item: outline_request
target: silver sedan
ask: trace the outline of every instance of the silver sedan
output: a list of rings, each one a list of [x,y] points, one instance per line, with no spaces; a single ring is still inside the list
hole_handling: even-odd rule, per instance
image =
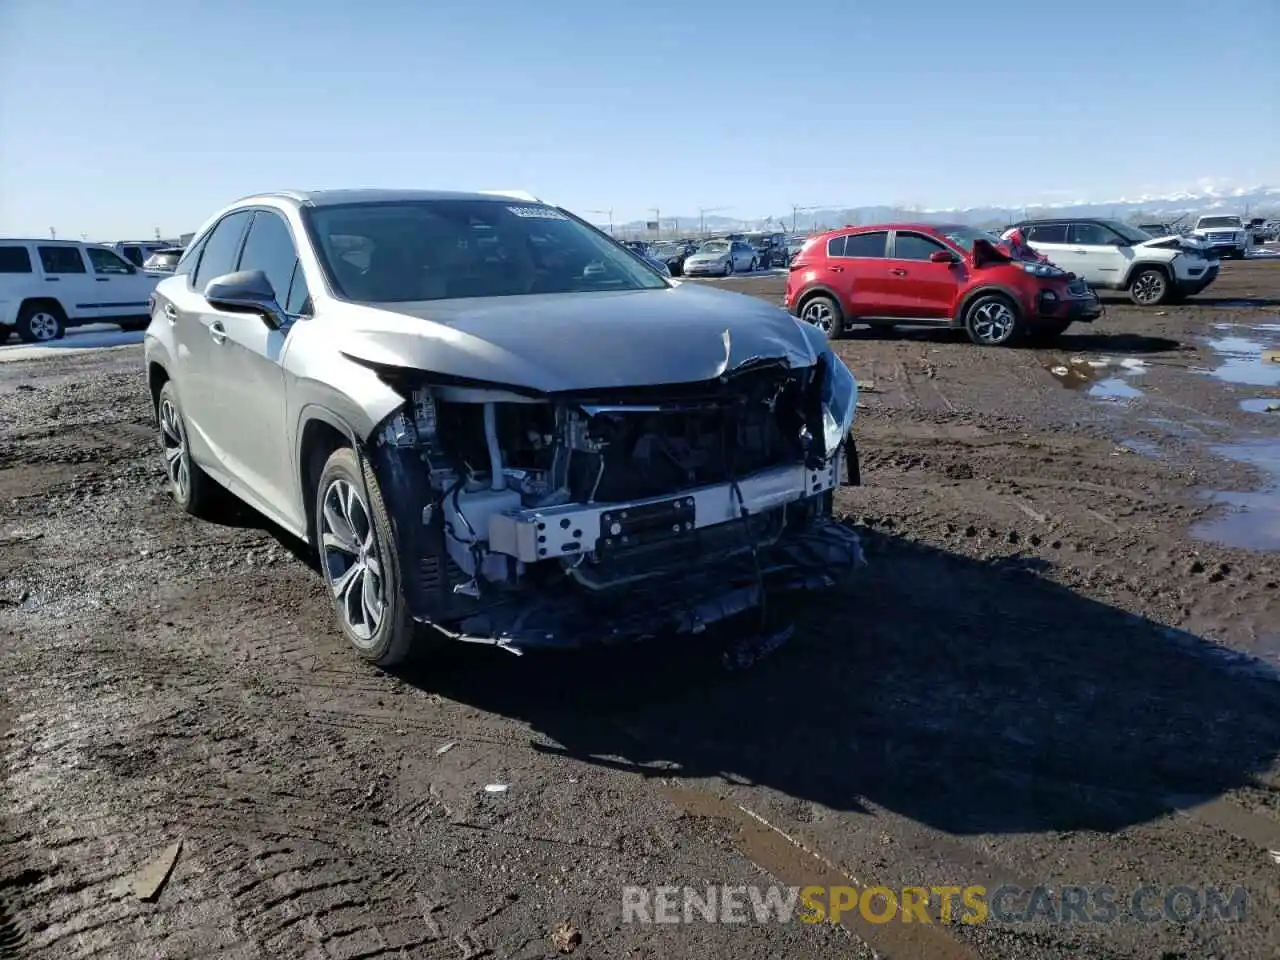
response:
[[[750,245],[742,241],[718,240],[705,241],[684,263],[684,272],[685,276],[729,276],[738,271],[749,272],[755,270],[758,263],[758,255]]]

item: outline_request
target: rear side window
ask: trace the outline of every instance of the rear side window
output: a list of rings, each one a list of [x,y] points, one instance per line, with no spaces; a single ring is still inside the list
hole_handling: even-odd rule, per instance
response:
[[[24,247],[12,246],[0,246],[0,274],[19,274],[32,272],[32,264],[28,249]]]
[[[46,274],[83,274],[88,271],[78,248],[65,246],[39,246],[38,251],[43,269]]]
[[[845,238],[843,256],[848,257],[875,258],[881,258],[885,257],[886,243],[888,234],[884,231],[873,232],[850,235]]]
[[[832,257],[839,257],[844,255],[844,250],[846,237],[842,236],[838,236],[830,239],[827,244],[827,256]]]
[[[1027,242],[1050,243],[1067,243],[1067,224],[1045,224],[1030,227],[1027,231]]]
[[[140,266],[144,259],[142,250],[137,246],[130,245],[122,248],[122,252],[127,259],[136,265]]]
[[[251,215],[250,211],[237,211],[223,218],[214,228],[204,246],[193,279],[195,287],[202,290],[212,279],[233,272],[237,261],[244,230]]]

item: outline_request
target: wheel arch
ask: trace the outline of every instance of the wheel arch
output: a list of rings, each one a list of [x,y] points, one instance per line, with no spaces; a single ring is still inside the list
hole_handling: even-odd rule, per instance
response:
[[[327,408],[310,404],[301,411],[297,433],[296,466],[298,489],[306,522],[306,535],[308,542],[314,546],[315,506],[314,488],[318,482],[325,463],[335,450],[343,448],[353,449],[362,461],[364,457],[362,445],[355,430],[340,416]]]
[[[1119,288],[1125,290],[1129,289],[1135,276],[1141,271],[1150,268],[1159,270],[1170,284],[1176,281],[1170,264],[1162,261],[1138,260],[1130,265]]]
[[[151,399],[153,412],[158,418],[159,398],[164,385],[172,379],[166,367],[160,361],[152,360],[148,362],[147,369],[148,388]]]
[[[816,296],[828,296],[836,302],[843,315],[847,315],[848,311],[845,302],[838,292],[828,285],[821,283],[813,283],[802,290],[795,300],[795,312],[797,316],[801,313],[805,305]]]
[[[1005,284],[997,283],[988,283],[972,288],[959,299],[954,320],[958,323],[962,323],[973,301],[982,296],[993,294],[1001,294],[1013,302],[1020,313],[1026,313],[1026,305],[1023,298],[1017,290]]]

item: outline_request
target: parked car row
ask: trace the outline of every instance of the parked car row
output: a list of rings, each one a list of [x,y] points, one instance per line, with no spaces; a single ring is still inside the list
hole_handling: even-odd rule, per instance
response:
[[[0,239],[0,343],[15,331],[24,342],[35,343],[61,338],[69,326],[108,321],[128,330],[143,330],[150,321],[148,300],[162,274],[146,271],[106,246],[73,241]]]

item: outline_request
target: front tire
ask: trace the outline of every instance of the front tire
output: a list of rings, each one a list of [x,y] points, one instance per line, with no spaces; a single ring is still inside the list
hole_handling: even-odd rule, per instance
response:
[[[156,411],[165,461],[167,485],[171,496],[177,505],[187,513],[198,518],[209,519],[215,514],[220,492],[216,484],[192,459],[185,421],[173,381],[164,384],[159,394]]]
[[[980,294],[968,306],[965,312],[964,327],[971,341],[981,346],[1004,346],[1013,342],[1022,328],[1021,312],[1015,302],[1001,293]]]
[[[1136,305],[1146,307],[1158,306],[1167,302],[1170,295],[1171,285],[1164,271],[1157,268],[1148,267],[1139,269],[1131,279],[1128,292],[1131,300]]]
[[[138,318],[118,321],[118,326],[125,332],[136,332],[146,330],[150,323],[150,318]]]
[[[0,324],[0,345],[3,345],[8,339],[12,332],[12,328],[8,325]]]
[[[388,514],[375,476],[367,466],[363,468],[350,448],[340,448],[330,455],[323,468],[315,492],[315,540],[322,570],[342,635],[362,658],[384,669],[403,662],[410,653],[417,630],[404,596],[400,567]]]
[[[22,341],[28,343],[47,343],[64,337],[66,330],[66,318],[61,308],[54,304],[34,304],[23,307],[16,322],[16,329]]]
[[[800,314],[800,319],[811,324],[824,332],[829,339],[842,339],[845,333],[845,323],[841,307],[833,298],[823,295],[818,295],[805,302]]]
[[[723,275],[726,279],[734,274],[734,266],[733,261],[730,257],[726,262]]]

